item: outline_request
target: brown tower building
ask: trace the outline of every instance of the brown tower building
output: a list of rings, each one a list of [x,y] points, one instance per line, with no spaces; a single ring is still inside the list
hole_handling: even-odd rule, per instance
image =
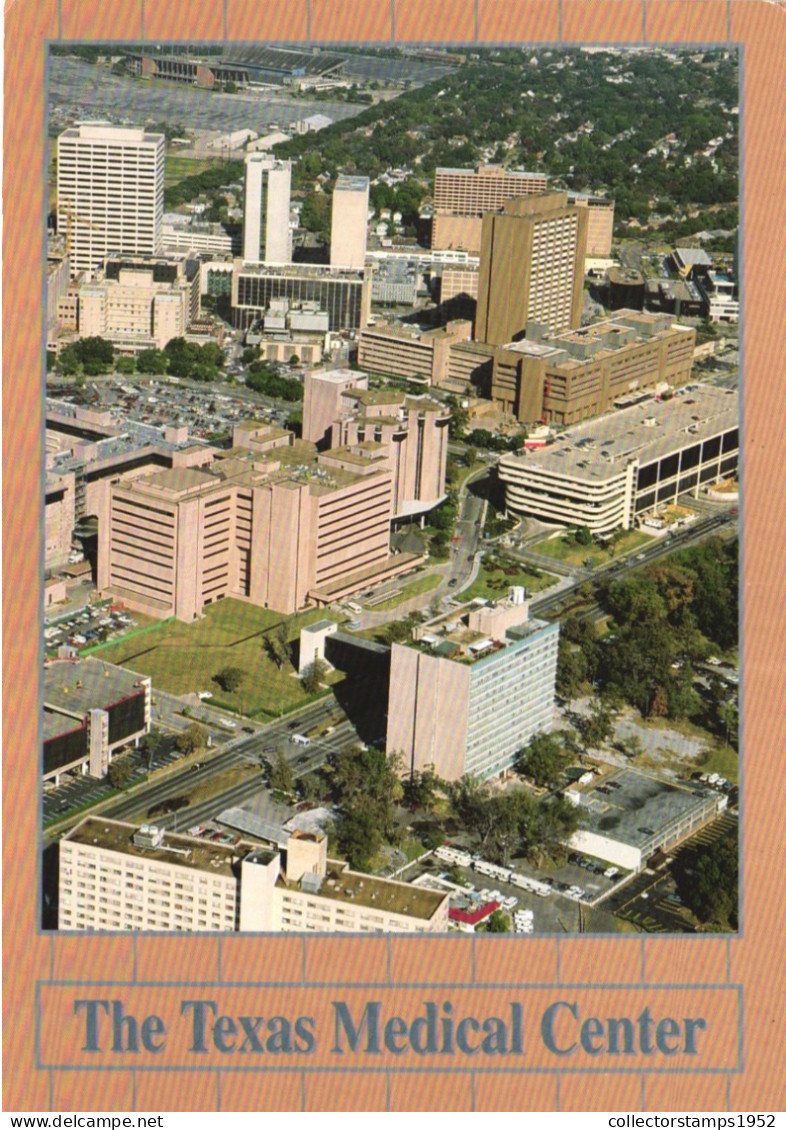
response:
[[[580,326],[583,301],[583,272],[587,233],[587,209],[568,204],[567,193],[547,193],[510,200],[501,211],[483,217],[481,256],[475,338],[487,344],[498,345],[515,340],[523,334],[528,321],[535,320],[547,326],[552,334]]]

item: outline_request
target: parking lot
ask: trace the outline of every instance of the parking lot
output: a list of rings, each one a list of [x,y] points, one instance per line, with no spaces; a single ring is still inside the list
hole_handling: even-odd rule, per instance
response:
[[[42,807],[44,825],[67,818],[70,813],[90,807],[116,794],[106,778],[100,779],[87,775],[82,775],[76,772],[62,776],[60,786],[45,788]],[[160,769],[181,759],[183,755],[175,746],[171,739],[163,742],[153,759],[151,770]],[[134,749],[127,755],[134,765],[136,778],[143,779],[148,772],[147,755],[143,750]]]
[[[60,613],[46,618],[44,624],[44,642],[46,652],[53,656],[61,645],[67,645],[80,650],[119,638],[135,628],[139,620],[106,601],[100,603],[83,605],[64,615]]]
[[[587,905],[606,895],[626,877],[620,873],[608,879],[602,872],[609,864],[583,857],[597,868],[602,867],[599,873],[577,863],[568,862],[556,869],[538,869],[525,860],[515,860],[511,865],[516,873],[546,884],[551,890],[551,895],[540,895],[523,889],[513,884],[480,874],[470,867],[450,867],[433,856],[414,865],[400,877],[409,882],[420,873],[457,875],[471,890],[468,902],[480,903],[501,897],[505,911],[512,915],[523,910],[532,911],[533,934],[548,934],[573,933],[583,929],[589,932],[612,933],[621,929],[604,904],[591,908]],[[586,898],[580,900],[570,893],[570,888],[581,888]]]

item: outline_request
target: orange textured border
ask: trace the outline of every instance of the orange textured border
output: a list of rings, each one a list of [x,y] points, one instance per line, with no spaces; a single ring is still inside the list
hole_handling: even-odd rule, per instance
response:
[[[761,0],[446,0],[432,7],[409,0],[295,0],[287,5],[256,5],[249,0],[111,0],[12,0],[6,9],[3,310],[4,568],[4,1111],[39,1111],[71,1109],[131,1112],[137,1110],[585,1110],[778,1110],[785,1082],[780,1035],[784,983],[782,889],[784,782],[784,545],[783,468],[786,274],[786,6]],[[177,1071],[167,1074],[121,1071],[37,1069],[34,1041],[37,982],[103,979],[132,983],[135,974],[175,982],[188,966],[196,977],[252,980],[278,968],[282,982],[295,987],[303,974],[351,985],[359,969],[369,982],[378,980],[380,939],[201,939],[176,940],[50,937],[37,933],[38,728],[42,370],[41,312],[46,41],[61,38],[194,38],[195,34],[247,39],[405,42],[737,43],[742,47],[744,187],[744,873],[742,938],[607,940],[392,939],[387,957],[394,985],[374,984],[375,999],[390,1000],[397,979],[425,981],[435,996],[447,981],[489,985],[501,981],[557,986],[570,976],[587,992],[591,983],[744,985],[743,1071],[719,1075],[476,1075],[354,1075],[351,1087],[341,1087],[340,1076]]]

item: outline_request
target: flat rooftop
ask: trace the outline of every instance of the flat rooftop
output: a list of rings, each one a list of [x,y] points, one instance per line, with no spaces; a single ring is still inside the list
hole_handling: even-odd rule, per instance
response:
[[[139,674],[92,657],[75,660],[55,661],[44,670],[44,705],[53,711],[81,715],[94,708],[102,709],[141,692]]]
[[[446,894],[427,890],[405,883],[379,878],[372,875],[345,870],[345,865],[328,859],[326,875],[316,896],[385,913],[403,914],[426,921],[431,919],[445,900]],[[300,891],[300,883],[289,884],[280,876],[277,886]]]
[[[236,846],[223,845],[165,831],[161,847],[147,848],[136,845],[133,841],[134,834],[139,830],[137,825],[95,817],[88,817],[63,838],[68,841],[93,846],[136,858],[162,862],[228,878],[235,876],[234,867],[242,856],[250,852],[259,852],[259,846],[242,841]]]
[[[243,262],[239,273],[243,276],[298,279],[300,278],[360,282],[364,280],[364,269],[340,268],[322,264],[306,264],[268,265]]]
[[[335,189],[342,191],[367,192],[370,182],[369,177],[345,174],[339,174],[336,181]]]
[[[581,791],[581,809],[585,816],[584,830],[643,849],[667,826],[687,815],[693,809],[713,799],[713,791],[691,783],[677,784],[631,769],[619,769],[595,781]],[[620,788],[611,788],[608,794],[597,792],[598,786],[607,787],[612,782]]]
[[[567,430],[552,444],[525,454],[504,456],[500,463],[501,470],[519,467],[529,472],[539,470],[552,474],[591,481],[602,481],[619,476],[630,459],[637,459],[642,466],[661,457],[738,426],[739,417],[738,395],[735,391],[703,384],[689,390],[683,389],[668,400],[651,399]]]

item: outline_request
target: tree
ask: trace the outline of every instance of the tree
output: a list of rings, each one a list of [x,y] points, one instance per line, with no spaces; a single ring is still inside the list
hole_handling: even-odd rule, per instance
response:
[[[167,373],[168,369],[168,359],[166,354],[162,350],[154,349],[149,349],[138,352],[136,360],[137,370],[141,373],[159,375],[163,375]]]
[[[159,751],[163,743],[163,734],[156,728],[151,728],[149,732],[140,740],[140,747],[146,755],[146,771],[150,773],[155,756]]]
[[[490,915],[485,924],[486,931],[490,933],[505,933],[510,932],[511,922],[509,915],[498,908]]]
[[[293,790],[295,782],[294,773],[292,768],[283,753],[279,752],[272,766],[270,776],[270,785],[272,789],[285,793],[289,793]]]
[[[213,681],[217,683],[222,689],[228,693],[233,693],[239,689],[247,674],[245,670],[236,666],[229,666],[224,668],[213,677]]]
[[[388,644],[392,644],[397,642],[402,643],[410,638],[411,628],[409,624],[402,620],[394,620],[387,624],[383,629],[381,634]]]
[[[466,446],[464,454],[464,459],[467,466],[470,467],[476,462],[478,455],[477,449],[472,446]]]
[[[276,665],[280,671],[290,660],[289,648],[286,636],[286,625],[279,625],[278,629],[271,633],[267,633],[263,638],[263,645],[268,656]],[[283,626],[283,638],[280,630]]]
[[[446,397],[446,403],[450,411],[450,433],[453,438],[458,438],[464,434],[469,420],[469,411],[463,407],[458,399],[453,396]]]
[[[738,839],[736,833],[718,843],[702,845],[694,853],[686,852],[679,856],[675,870],[678,892],[683,901],[702,923],[729,923],[732,927],[736,927],[738,902]]]
[[[368,870],[372,859],[381,845],[382,840],[381,831],[372,811],[361,806],[345,806],[339,810],[335,823],[335,835],[340,850],[354,870]]]
[[[320,690],[322,682],[328,673],[328,667],[324,660],[316,657],[312,663],[304,669],[300,679],[301,685],[307,694],[315,694]]]
[[[116,789],[123,789],[129,784],[134,774],[134,766],[130,757],[127,755],[113,759],[109,764],[107,774],[107,779],[110,786]]]
[[[364,750],[352,747],[330,753],[328,761],[332,782],[332,792],[339,812],[352,813],[359,809],[371,816],[372,821],[382,834],[389,837],[394,834],[394,820],[395,806],[403,791],[400,779],[401,757],[395,754],[388,755],[374,747]]]
[[[553,734],[539,733],[533,736],[522,750],[517,754],[514,766],[517,773],[531,778],[538,787],[554,787],[560,780],[568,764],[564,749],[560,742]]]
[[[403,782],[403,796],[404,802],[412,811],[423,809],[428,812],[432,811],[436,803],[439,790],[445,786],[435,772],[433,766],[426,766],[422,772],[416,770]]]
[[[122,356],[117,359],[115,365],[115,369],[118,374],[129,375],[136,373],[136,360],[132,357]]]
[[[577,723],[577,728],[586,747],[597,749],[604,745],[614,733],[614,723],[615,713],[608,702],[600,698],[590,701],[588,714],[582,716]]]
[[[207,747],[208,732],[207,728],[199,723],[194,722],[190,724],[178,737],[176,741],[177,748],[183,753],[187,755],[203,749]]]

